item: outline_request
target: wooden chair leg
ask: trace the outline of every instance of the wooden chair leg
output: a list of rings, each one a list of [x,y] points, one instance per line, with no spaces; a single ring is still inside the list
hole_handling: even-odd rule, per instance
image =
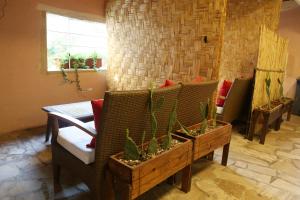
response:
[[[224,145],[223,149],[222,158],[221,164],[224,166],[227,166],[227,164],[229,152],[230,143],[229,143],[225,145]]]
[[[47,123],[46,133],[45,138],[45,142],[48,142],[51,134],[52,126],[51,121],[52,123],[51,117],[48,116]]]
[[[214,151],[212,152],[207,155],[207,159],[211,161],[213,161],[214,155]]]
[[[190,191],[191,187],[191,165],[189,165],[183,169],[182,172],[182,176],[181,181],[182,183],[181,190],[186,193]]]
[[[53,176],[54,192],[56,193],[61,191],[62,189],[60,183],[60,179],[61,167],[58,165],[53,163],[52,165],[53,169]]]

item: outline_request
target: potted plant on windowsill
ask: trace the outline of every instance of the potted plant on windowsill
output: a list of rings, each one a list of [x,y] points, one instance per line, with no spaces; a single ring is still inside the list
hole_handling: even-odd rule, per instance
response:
[[[176,111],[177,103],[175,103],[169,118],[169,126],[167,135],[162,137],[156,138],[157,124],[155,113],[163,104],[164,100],[160,99],[154,103],[152,97],[152,88],[150,91],[150,99],[149,104],[151,116],[151,131],[152,139],[144,144],[145,132],[142,137],[142,144],[138,147],[129,135],[129,130],[127,130],[124,150],[125,151],[112,156],[109,161],[109,168],[119,183],[130,187],[118,187],[127,189],[118,192],[123,193],[127,194],[129,199],[134,199],[164,180],[182,170],[183,174],[182,179],[182,190],[187,193],[190,189],[191,158],[192,150],[192,145],[191,140],[172,134],[173,127],[176,122]]]
[[[92,69],[95,68],[100,68],[102,65],[102,60],[99,54],[95,52],[93,53],[89,56],[88,57],[85,61],[86,66],[87,66]]]

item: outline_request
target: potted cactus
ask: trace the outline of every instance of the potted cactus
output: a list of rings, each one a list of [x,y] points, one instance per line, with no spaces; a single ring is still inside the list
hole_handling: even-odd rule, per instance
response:
[[[188,139],[172,134],[173,127],[176,122],[176,116],[177,102],[174,103],[173,108],[169,116],[169,121],[168,130],[165,136],[157,138],[156,135],[158,124],[159,123],[156,118],[156,112],[164,105],[164,99],[160,98],[158,101],[154,102],[153,97],[153,87],[151,87],[150,92],[149,108],[151,117],[151,137],[150,141],[144,142],[145,138],[146,132],[143,132],[141,145],[137,145],[130,136],[130,130],[126,130],[124,152],[122,152],[112,156],[109,161],[109,165],[110,171],[116,176],[114,176],[121,184],[130,185],[130,190],[124,192],[129,195],[129,199],[134,199],[164,180],[180,171],[183,171],[182,185],[182,189],[184,192],[188,192],[190,188],[190,179],[192,142]],[[121,193],[125,191],[120,191]]]
[[[199,110],[200,116],[200,123],[187,127],[182,124],[178,121],[179,125],[180,125],[181,129],[177,130],[176,134],[193,140],[193,160],[196,160],[202,157],[214,152],[214,150],[218,148],[223,146],[223,153],[222,164],[225,165],[227,164],[228,155],[228,151],[231,138],[231,131],[232,127],[231,124],[222,121],[216,120],[216,108],[214,107],[211,108],[211,119],[208,119],[209,105],[209,100],[206,102],[200,102]]]

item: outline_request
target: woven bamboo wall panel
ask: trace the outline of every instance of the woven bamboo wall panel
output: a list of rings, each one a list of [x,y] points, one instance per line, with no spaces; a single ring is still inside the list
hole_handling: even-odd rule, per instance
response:
[[[267,99],[265,80],[269,73],[271,80],[271,88],[270,86],[271,94],[271,100],[276,100],[280,98],[279,86],[280,86],[277,80],[279,79],[283,82],[285,74],[284,73],[287,65],[288,57],[288,41],[275,33],[264,26],[261,26],[261,34],[260,39],[257,69],[255,76],[255,83],[252,104],[252,109],[259,107],[268,103],[268,97]]]
[[[106,19],[109,38],[109,51],[107,77],[109,88],[113,90],[142,89],[148,87],[150,82],[162,83],[166,79],[172,79],[176,81],[187,81],[198,75],[206,76],[212,70],[212,79],[218,79],[222,41],[225,22],[226,0],[152,0],[110,0],[107,4],[107,14]],[[204,41],[207,35],[207,43]]]
[[[260,26],[265,25],[272,30],[276,31],[278,27],[281,4],[282,0],[228,0],[226,24],[224,34],[224,43],[222,53],[220,72],[220,79],[232,79],[243,76],[246,77],[253,77],[253,69],[256,67],[259,44]]]

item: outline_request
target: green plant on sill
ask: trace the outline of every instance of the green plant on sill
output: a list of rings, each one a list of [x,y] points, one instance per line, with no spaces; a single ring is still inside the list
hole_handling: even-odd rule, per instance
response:
[[[283,81],[282,81],[278,78],[277,80],[279,84],[279,88],[280,100],[283,101],[284,100],[283,87]]]
[[[271,82],[270,73],[267,73],[267,78],[265,78],[266,94],[267,92],[268,102],[268,109],[271,109],[271,95],[270,97],[271,90],[270,92]]]
[[[72,56],[68,53],[61,59],[62,61],[60,69],[62,73],[63,78],[66,84],[67,83],[71,84],[75,83],[76,85],[77,90],[82,92],[86,91],[90,91],[90,89],[83,89],[80,84],[80,80],[79,76],[78,69],[87,69],[87,67],[85,65],[85,60],[83,55],[78,54],[74,56]],[[64,68],[66,63],[67,65],[68,63],[69,68],[73,68],[74,70],[75,76],[75,80],[73,80],[69,79],[67,74]]]

